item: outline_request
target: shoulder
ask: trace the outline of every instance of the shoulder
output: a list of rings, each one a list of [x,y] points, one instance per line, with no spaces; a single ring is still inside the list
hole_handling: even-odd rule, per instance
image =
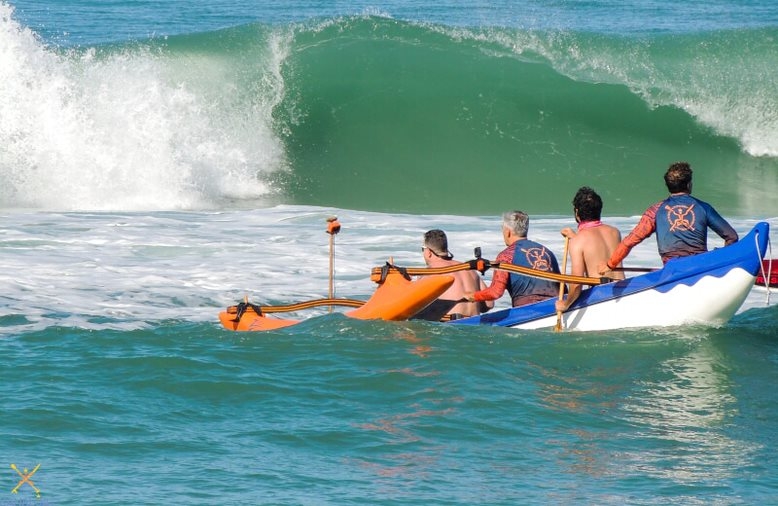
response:
[[[602,232],[607,235],[616,235],[620,236],[621,234],[620,230],[616,227],[607,224],[603,224],[602,227]]]
[[[655,215],[658,209],[667,202],[668,199],[664,199],[664,200],[657,202],[645,210],[644,215]]]
[[[581,231],[576,237],[570,240],[569,245],[569,249],[570,253],[574,255],[585,250],[592,241],[594,239],[587,233]]]
[[[707,202],[700,199],[696,197],[689,195],[689,199],[693,201],[695,205],[702,207],[706,209],[713,209],[713,206]]]
[[[543,244],[537,242],[531,241],[535,248],[546,251],[552,258],[556,258],[552,250]],[[572,244],[575,241],[571,241]]]
[[[547,249],[544,245],[536,241],[528,239],[524,239],[520,241],[517,241],[517,244],[521,242],[521,247],[528,248],[526,247],[539,248],[545,248]]]
[[[539,242],[528,239],[523,239],[525,240],[517,241],[517,244],[521,242],[520,247],[527,250],[544,250],[551,253],[551,250],[543,244],[539,243]]]
[[[498,262],[505,259],[510,260],[513,258],[517,243],[513,243],[513,244],[509,246],[500,252],[497,257]]]
[[[712,205],[707,202],[700,199],[689,194],[687,194],[683,200],[689,207],[693,207],[698,210],[702,209],[706,216],[713,218],[719,214]]]
[[[596,229],[587,229],[579,231],[575,237],[570,239],[569,246],[572,251],[583,246],[589,243],[594,240],[602,234],[605,230],[600,230],[604,226],[601,226]]]

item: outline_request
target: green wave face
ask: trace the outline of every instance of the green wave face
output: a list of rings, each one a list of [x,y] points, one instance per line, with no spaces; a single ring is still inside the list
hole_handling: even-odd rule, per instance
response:
[[[321,29],[299,31],[283,71],[288,91],[279,112],[295,111],[278,116],[289,129],[285,144],[294,173],[285,187],[295,202],[364,209],[479,214],[519,207],[537,213],[569,213],[571,197],[579,186],[590,185],[604,196],[607,214],[638,213],[666,193],[661,175],[672,161],[688,160],[696,170],[695,192],[731,213],[774,212],[767,197],[778,186],[776,158],[747,153],[748,126],[724,132],[711,118],[693,114],[706,99],[713,105],[727,99],[731,107],[719,114],[736,116],[750,110],[749,97],[739,97],[726,81],[716,98],[716,83],[694,89],[693,80],[706,82],[692,49],[718,39],[719,50],[708,49],[707,59],[737,58],[721,35],[637,41],[586,35],[495,32],[478,33],[407,24],[386,19],[357,19],[335,22]],[[778,141],[768,138],[759,148],[769,153],[778,147]],[[725,66],[721,63],[707,70],[709,78]],[[744,34],[731,34],[731,41],[743,43]]]

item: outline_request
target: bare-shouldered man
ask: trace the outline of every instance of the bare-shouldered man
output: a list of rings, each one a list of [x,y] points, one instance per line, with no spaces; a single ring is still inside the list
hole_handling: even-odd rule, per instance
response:
[[[477,272],[471,271],[459,271],[451,274],[456,279],[449,289],[440,296],[439,300],[450,301],[460,301],[449,310],[448,314],[455,314],[463,316],[474,316],[493,308],[493,302],[481,303],[463,301],[464,292],[474,292],[486,287],[483,281]],[[457,264],[448,250],[446,233],[438,229],[433,229],[425,233],[422,250],[425,262],[430,267],[445,267]]]
[[[575,218],[578,224],[578,231],[577,235],[571,228],[562,229],[562,235],[569,238],[569,251],[571,262],[571,275],[578,276],[597,276],[599,266],[603,261],[607,262],[621,241],[621,234],[617,228],[604,224],[600,220],[603,203],[599,195],[589,187],[581,187],[574,197],[573,203]],[[582,286],[578,284],[568,284],[568,293],[563,300],[557,301],[556,306],[557,311],[565,311],[580,297]],[[624,275],[620,272],[612,272],[612,279],[623,279]]]

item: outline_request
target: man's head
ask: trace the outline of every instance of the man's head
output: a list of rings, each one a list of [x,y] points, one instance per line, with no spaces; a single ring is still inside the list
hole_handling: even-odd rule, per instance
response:
[[[529,216],[522,211],[515,210],[503,213],[503,225],[504,233],[505,235],[505,228],[517,237],[527,237],[529,225]]]
[[[692,170],[688,162],[677,162],[672,164],[671,164],[664,176],[665,182],[669,192],[672,193],[691,193],[692,183]]]
[[[573,205],[577,220],[580,222],[595,221],[600,220],[603,205],[600,196],[591,188],[584,186],[579,189],[576,194],[573,201]]]
[[[443,259],[450,260],[454,257],[448,250],[447,239],[445,232],[439,229],[433,229],[426,232],[424,236],[423,250],[429,251],[431,254]]]

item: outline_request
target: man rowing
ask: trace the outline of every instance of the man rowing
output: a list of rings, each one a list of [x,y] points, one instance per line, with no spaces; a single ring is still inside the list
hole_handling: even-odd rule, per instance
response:
[[[601,197],[592,189],[588,187],[581,187],[577,192],[573,200],[574,217],[577,223],[577,234],[569,227],[562,230],[561,234],[569,239],[569,252],[571,263],[571,276],[589,276],[595,274],[600,264],[609,260],[621,240],[620,231],[614,227],[601,222],[601,213],[603,205]],[[564,312],[577,300],[581,293],[582,285],[570,283],[568,287],[568,293],[563,299],[556,302],[556,310]],[[611,275],[611,279],[624,279],[623,272],[615,272]]]
[[[656,231],[657,249],[664,264],[672,259],[699,254],[707,251],[707,228],[713,229],[725,242],[725,247],[738,241],[738,235],[731,225],[709,204],[691,196],[692,188],[692,170],[688,162],[677,162],[670,165],[664,176],[665,183],[670,194],[668,198],[653,205],[645,211],[636,227],[622,240],[607,262],[601,263],[597,271],[603,276],[620,264],[634,247]]]
[[[521,211],[511,211],[503,214],[502,231],[504,242],[507,247],[497,256],[496,262],[512,264],[537,270],[560,274],[556,257],[548,248],[527,238],[529,226],[529,216]],[[559,283],[548,280],[500,270],[494,272],[491,284],[488,288],[473,292],[465,293],[464,297],[471,302],[492,301],[497,300],[507,289],[511,297],[512,306],[516,307],[540,301],[557,295],[559,288]]]
[[[458,302],[446,313],[459,317],[474,316],[487,311],[493,307],[493,302],[470,302],[463,299],[465,292],[472,292],[487,287],[476,270],[452,272],[451,274],[454,278],[454,282],[448,290],[442,294],[438,300],[443,301]],[[422,252],[426,265],[431,268],[447,267],[459,264],[453,260],[453,256],[448,249],[447,237],[444,231],[437,229],[431,229],[424,234]]]

